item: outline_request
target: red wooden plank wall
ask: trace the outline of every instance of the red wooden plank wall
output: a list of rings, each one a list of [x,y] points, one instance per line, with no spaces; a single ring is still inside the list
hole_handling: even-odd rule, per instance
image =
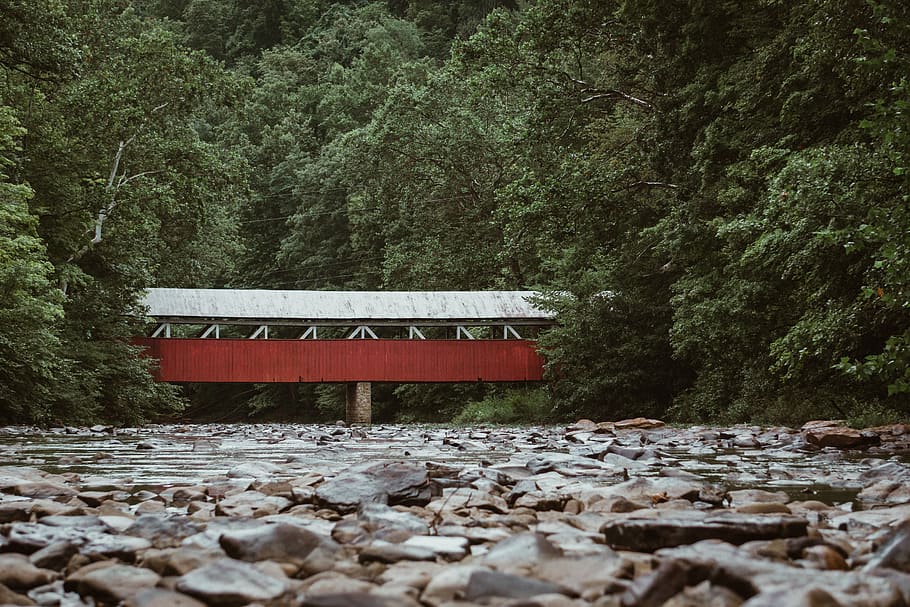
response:
[[[381,382],[468,382],[539,381],[543,379],[543,360],[536,350],[536,342],[524,340],[263,340],[225,339],[139,338],[134,343],[147,347],[147,354],[160,360],[160,366],[155,379],[168,382],[232,382],[255,383],[340,382],[366,381]]]

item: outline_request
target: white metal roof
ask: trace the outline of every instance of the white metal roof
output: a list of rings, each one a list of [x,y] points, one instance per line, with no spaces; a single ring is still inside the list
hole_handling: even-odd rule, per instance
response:
[[[554,318],[552,314],[537,307],[528,300],[537,293],[529,291],[338,291],[148,288],[144,301],[149,316],[160,321],[212,321],[255,322],[266,321],[308,323],[352,324],[359,321],[388,324],[410,322],[440,323],[505,321],[514,324],[550,324]]]

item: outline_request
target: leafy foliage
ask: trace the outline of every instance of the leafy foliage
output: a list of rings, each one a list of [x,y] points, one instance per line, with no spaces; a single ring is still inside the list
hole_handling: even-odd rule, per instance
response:
[[[551,378],[545,396],[479,386],[383,386],[374,391],[379,418],[493,421],[525,417],[668,415],[680,420],[787,421],[830,415],[868,420],[899,419],[910,411],[910,180],[907,116],[910,105],[910,8],[898,0],[735,3],[553,0],[468,2],[283,0],[95,0],[23,2],[0,2],[0,287],[0,315],[32,328],[26,332],[0,327],[0,414],[12,420],[95,419],[132,423],[175,411],[182,403],[172,389],[154,384],[128,337],[137,333],[137,292],[145,286],[220,286],[319,289],[539,289],[561,324],[540,338]],[[238,386],[188,390],[199,411],[218,401],[243,403],[248,414],[340,415],[338,388]]]

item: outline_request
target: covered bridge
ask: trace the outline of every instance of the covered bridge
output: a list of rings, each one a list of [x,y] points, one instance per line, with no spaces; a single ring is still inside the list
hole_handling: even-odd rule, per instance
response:
[[[553,314],[534,304],[534,291],[414,291],[402,292],[205,289],[166,289],[149,289],[144,300],[148,316],[155,321],[149,336],[137,339],[159,363],[157,379],[170,382],[238,382],[261,383],[333,382],[349,384],[348,415],[350,421],[369,421],[369,382],[491,382],[536,381],[543,379],[543,363],[532,338],[540,328],[554,324]],[[358,402],[366,401],[366,413],[357,414]]]

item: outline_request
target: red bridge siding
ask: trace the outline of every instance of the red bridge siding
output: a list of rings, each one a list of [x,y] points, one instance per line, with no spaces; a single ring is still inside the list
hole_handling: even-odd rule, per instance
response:
[[[520,340],[269,340],[141,338],[134,343],[146,347],[148,354],[161,362],[155,378],[166,382],[232,382],[255,383],[340,382],[364,381],[413,383],[422,382],[474,382],[539,381],[543,379],[543,361],[536,349],[536,342]]]

